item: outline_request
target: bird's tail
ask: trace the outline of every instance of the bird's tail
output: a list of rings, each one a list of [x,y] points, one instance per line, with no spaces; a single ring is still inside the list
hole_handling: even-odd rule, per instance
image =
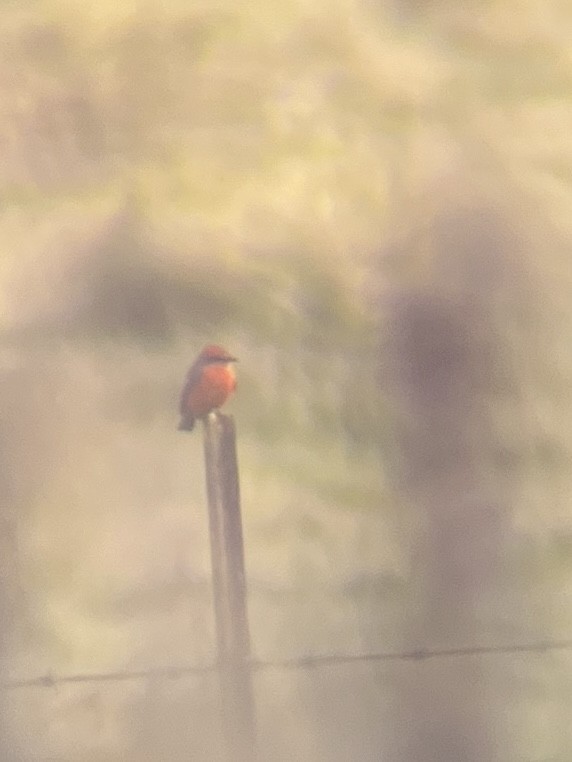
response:
[[[192,416],[184,416],[181,420],[178,426],[178,431],[192,431],[194,427],[195,423],[195,418]]]

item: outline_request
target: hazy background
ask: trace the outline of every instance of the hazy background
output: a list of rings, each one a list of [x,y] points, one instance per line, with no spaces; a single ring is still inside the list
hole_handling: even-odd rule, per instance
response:
[[[178,395],[185,372],[203,342],[220,342],[240,358],[238,393],[229,408],[237,422],[253,652],[265,660],[316,654],[526,643],[572,637],[572,129],[572,13],[569,2],[554,0],[427,1],[315,0],[112,2],[108,0],[4,0],[0,5],[1,496],[3,679],[212,662],[214,655],[201,435],[176,432]],[[566,650],[412,662],[369,663],[256,673],[255,681],[262,759],[271,762],[473,762],[566,762],[572,758],[572,654]],[[2,758],[8,762],[218,761],[222,752],[215,675],[164,681],[141,680],[14,689],[2,692]]]

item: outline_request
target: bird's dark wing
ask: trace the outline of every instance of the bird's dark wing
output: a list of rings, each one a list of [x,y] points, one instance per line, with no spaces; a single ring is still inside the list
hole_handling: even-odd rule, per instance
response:
[[[181,393],[180,399],[179,410],[182,417],[187,413],[188,396],[191,389],[199,380],[202,369],[202,364],[198,359],[191,367],[187,374],[186,380]]]

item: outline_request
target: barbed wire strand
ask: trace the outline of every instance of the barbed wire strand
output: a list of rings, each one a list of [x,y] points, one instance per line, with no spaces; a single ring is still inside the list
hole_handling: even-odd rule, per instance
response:
[[[424,661],[432,659],[442,659],[468,657],[481,657],[491,655],[538,653],[572,650],[572,639],[555,641],[541,641],[536,643],[446,648],[433,650],[423,649],[404,651],[352,654],[334,654],[311,655],[280,660],[250,660],[252,671],[261,671],[273,669],[305,669],[348,664],[361,662],[365,663],[407,661]],[[83,673],[57,676],[50,672],[34,677],[0,681],[0,689],[5,691],[30,687],[41,687],[48,688],[65,684],[128,681],[153,678],[158,679],[174,679],[191,675],[197,676],[217,672],[218,664],[206,665],[187,665],[93,673]]]

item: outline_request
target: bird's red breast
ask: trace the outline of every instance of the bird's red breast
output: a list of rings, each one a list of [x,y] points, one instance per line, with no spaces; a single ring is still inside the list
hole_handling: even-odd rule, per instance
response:
[[[236,380],[234,369],[230,366],[215,364],[204,366],[201,371],[197,380],[188,388],[185,404],[186,408],[196,418],[200,418],[212,410],[221,407],[236,387]]]
[[[201,352],[188,373],[186,382],[181,395],[180,405],[181,421],[178,429],[191,430],[194,425],[195,419],[204,417],[213,410],[221,407],[236,388],[236,376],[232,364],[237,360],[219,345],[208,345]]]

